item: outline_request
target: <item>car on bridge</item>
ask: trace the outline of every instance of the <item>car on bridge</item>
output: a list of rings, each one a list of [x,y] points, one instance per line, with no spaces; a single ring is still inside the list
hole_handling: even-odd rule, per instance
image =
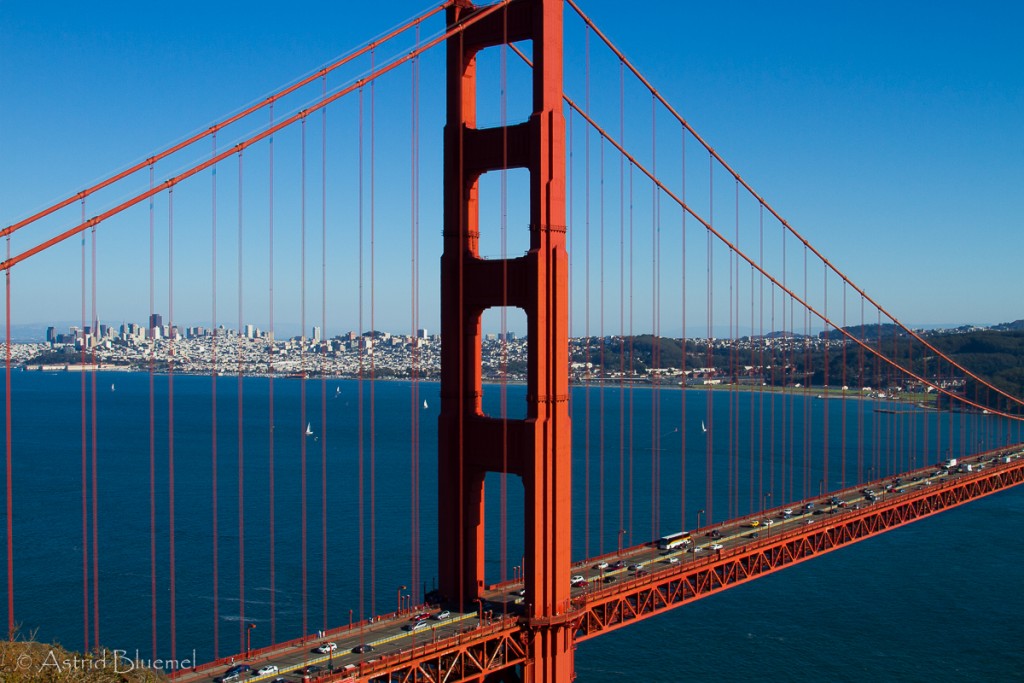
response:
[[[279,673],[279,669],[277,665],[269,664],[260,668],[256,671],[254,675],[259,676],[267,675]]]
[[[375,649],[372,645],[368,644],[360,644],[353,648],[352,652],[356,654],[362,654],[371,652]]]
[[[437,620],[444,620],[450,618],[451,614],[449,610],[443,610],[439,612],[433,617]]]
[[[322,644],[316,648],[316,652],[323,654],[327,654],[335,651],[339,648],[335,642],[328,642]]]
[[[415,632],[424,629],[429,628],[429,623],[426,621],[420,620],[403,626],[403,629],[410,632]]]
[[[251,672],[251,666],[244,664],[238,664],[228,668],[223,675],[214,679],[218,683],[231,683],[242,680],[242,675]]]

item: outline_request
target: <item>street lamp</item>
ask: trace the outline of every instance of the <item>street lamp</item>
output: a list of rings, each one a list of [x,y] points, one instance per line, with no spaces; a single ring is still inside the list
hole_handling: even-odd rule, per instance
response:
[[[246,631],[246,656],[247,660],[250,656],[251,648],[251,630],[256,627],[256,623],[248,623]]]
[[[762,517],[766,516],[765,515],[765,510],[769,507],[768,502],[771,498],[772,495],[771,492],[766,492],[763,497],[762,502]],[[770,532],[772,524],[766,524],[767,528],[766,536],[770,537]]]
[[[701,509],[697,511],[697,525],[695,529],[695,533],[697,530],[698,532],[701,527],[701,516],[705,514],[705,509]]]
[[[482,602],[483,602],[481,598],[476,598],[475,601],[478,605],[478,625],[482,628],[483,620],[483,606]]]
[[[398,587],[396,600],[397,604],[397,613],[400,614],[402,610],[402,606],[401,605],[402,601],[401,596],[401,591],[406,590],[408,586],[402,585]]]
[[[625,529],[620,529],[618,533],[618,555],[621,556],[623,548],[623,535],[628,531]]]

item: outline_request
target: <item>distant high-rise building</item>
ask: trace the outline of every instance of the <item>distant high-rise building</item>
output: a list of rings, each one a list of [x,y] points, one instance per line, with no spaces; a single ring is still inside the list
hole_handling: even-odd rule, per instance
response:
[[[51,344],[56,342],[57,335],[54,327],[50,326],[52,327],[47,327],[46,334],[46,341]]]
[[[421,328],[417,330],[417,335],[416,333],[417,338],[422,339],[426,339],[428,336],[428,330],[425,328]]]
[[[163,323],[162,314],[155,313],[150,315],[149,320],[149,327],[150,329],[163,327]]]
[[[321,340],[321,333],[322,335],[321,327],[314,325],[312,333],[312,339],[314,343],[319,343]]]

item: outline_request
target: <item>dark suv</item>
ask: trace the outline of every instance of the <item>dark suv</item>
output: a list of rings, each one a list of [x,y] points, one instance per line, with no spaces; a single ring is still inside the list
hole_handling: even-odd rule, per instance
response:
[[[213,679],[219,683],[231,683],[243,680],[243,674],[251,672],[251,666],[244,664],[240,664],[229,667],[224,675]]]

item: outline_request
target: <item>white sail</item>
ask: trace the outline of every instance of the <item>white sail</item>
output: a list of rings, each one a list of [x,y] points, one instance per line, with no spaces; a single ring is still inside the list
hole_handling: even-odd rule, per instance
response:
[[[305,430],[305,435],[310,436],[308,435],[313,435],[313,432],[311,428],[311,423],[307,423],[306,432]]]

